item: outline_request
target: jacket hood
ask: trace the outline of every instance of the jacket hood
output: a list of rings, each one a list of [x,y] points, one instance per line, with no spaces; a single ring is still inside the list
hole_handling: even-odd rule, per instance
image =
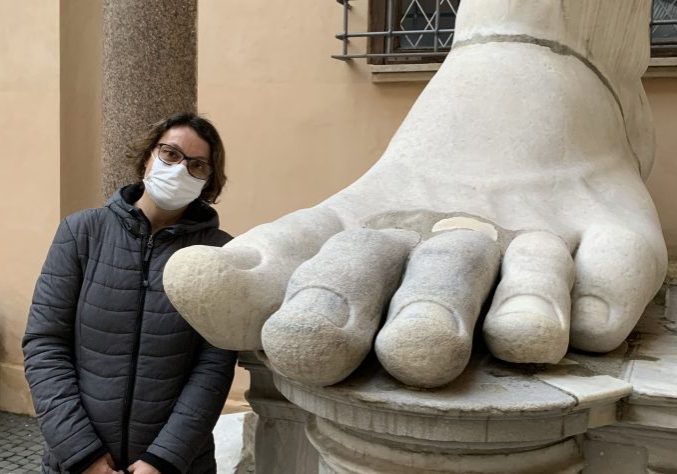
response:
[[[149,235],[151,231],[150,222],[140,209],[134,205],[141,197],[144,191],[143,181],[119,188],[105,204],[120,220],[123,226],[134,235]],[[218,228],[219,224],[218,214],[208,203],[198,198],[189,204],[178,222],[171,226],[162,229],[163,233],[174,235],[194,232],[209,228]]]

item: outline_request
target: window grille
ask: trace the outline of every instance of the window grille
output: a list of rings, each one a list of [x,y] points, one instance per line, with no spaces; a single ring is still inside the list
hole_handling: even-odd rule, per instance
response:
[[[651,32],[652,56],[677,56],[677,0],[653,0]]]
[[[349,28],[351,0],[337,0],[343,7],[343,31],[335,36],[342,42],[342,53],[331,56],[336,59],[345,60],[364,58],[371,64],[421,63],[441,62],[450,50],[454,32],[456,16],[460,0],[369,0],[369,27],[367,32],[351,32]],[[652,56],[677,56],[677,0],[653,0],[652,9],[652,19],[650,25]],[[348,46],[351,38],[367,38],[367,50],[363,52],[348,52]]]

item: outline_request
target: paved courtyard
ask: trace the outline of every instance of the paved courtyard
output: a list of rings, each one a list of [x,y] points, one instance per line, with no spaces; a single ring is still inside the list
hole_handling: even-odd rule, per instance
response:
[[[40,472],[43,446],[43,440],[35,418],[31,417],[0,412],[0,474],[23,474]],[[216,453],[218,472],[225,474],[237,472],[254,472],[253,459],[241,460],[243,421],[246,413],[235,413],[222,415],[215,429]]]
[[[35,418],[0,412],[0,474],[19,474],[40,472],[41,461],[43,446],[43,441]]]

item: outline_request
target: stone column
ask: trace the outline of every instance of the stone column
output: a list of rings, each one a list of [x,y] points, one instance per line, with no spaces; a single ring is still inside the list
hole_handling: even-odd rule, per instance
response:
[[[133,168],[124,157],[127,144],[149,125],[174,112],[196,110],[197,38],[196,24],[197,12],[197,0],[103,0],[103,97],[102,120],[102,186],[104,194],[108,196],[119,186],[132,182],[136,179]]]

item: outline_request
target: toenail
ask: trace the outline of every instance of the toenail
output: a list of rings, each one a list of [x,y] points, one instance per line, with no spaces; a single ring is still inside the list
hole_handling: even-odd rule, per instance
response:
[[[559,318],[552,304],[540,296],[532,295],[519,295],[506,300],[495,312],[488,315],[484,325],[483,332],[490,351],[497,357],[505,361],[521,363],[558,363],[565,354],[568,346],[569,336],[568,325]]]
[[[398,321],[400,325],[406,320],[410,320],[410,324],[415,322],[411,320],[420,320],[420,324],[433,325],[442,330],[448,331],[459,332],[459,325],[457,319],[449,309],[438,303],[431,301],[415,301],[404,306],[398,311],[396,315],[387,325]]]
[[[451,218],[443,219],[435,223],[432,229],[433,233],[447,230],[462,229],[475,230],[489,237],[494,241],[497,241],[498,237],[498,233],[495,227],[489,223],[469,217],[461,216],[457,216]]]
[[[435,387],[443,385],[457,377],[465,368],[469,359],[472,345],[471,337],[450,310],[436,302],[428,301],[415,301],[403,307],[380,332],[376,338],[375,349],[380,362],[390,374],[405,384],[417,387]]]
[[[553,306],[550,302],[539,296],[533,295],[518,295],[508,299],[501,304],[495,314],[495,318],[517,313],[537,315],[545,317],[551,318],[561,324],[562,323]]]
[[[323,317],[332,324],[340,328],[345,327],[349,321],[350,311],[350,307],[345,297],[330,289],[318,287],[308,287],[300,290],[291,297],[285,305],[287,308],[292,310],[298,308],[305,312],[312,311],[316,314]]]
[[[585,321],[586,326],[595,325],[599,325],[600,328],[605,326],[609,319],[609,305],[599,297],[590,295],[586,295],[576,299],[574,306],[573,312],[577,320],[582,322]]]

